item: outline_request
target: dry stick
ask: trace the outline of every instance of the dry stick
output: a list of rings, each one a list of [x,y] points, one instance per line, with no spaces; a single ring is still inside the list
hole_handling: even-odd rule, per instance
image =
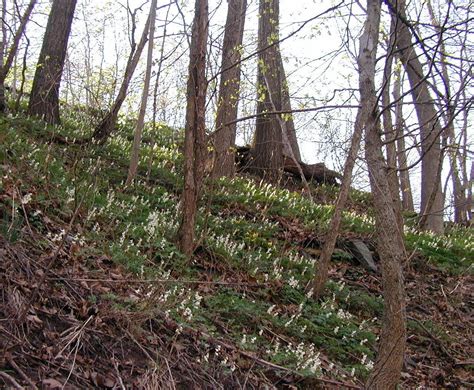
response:
[[[297,168],[299,174],[303,183],[306,193],[307,191],[308,198],[312,201],[312,197],[310,188],[302,170],[300,163],[296,158],[292,146],[289,141],[287,129],[286,124],[283,120],[280,115],[276,115],[277,121],[279,122],[284,144],[287,146],[290,154],[290,157]],[[277,111],[276,107],[273,100],[272,95],[266,75],[264,75],[264,78],[269,99],[271,105],[273,110]]]
[[[123,380],[120,374],[120,373],[117,362],[115,359],[115,357],[113,357],[113,364],[116,372],[120,387],[122,390],[126,390],[126,388],[123,382]]]
[[[408,321],[409,320],[415,321],[417,324],[421,325],[420,326],[432,340],[436,342],[444,354],[454,362],[455,362],[455,360],[451,353],[448,350],[444,345],[441,340],[432,334],[425,326],[421,321],[413,317],[407,317]]]
[[[176,389],[175,381],[169,365],[168,359],[167,359],[163,357],[164,360],[166,364],[170,378],[173,389]]]
[[[95,278],[85,278],[63,277],[48,278],[48,280],[54,281],[71,280],[81,282],[97,282],[120,283],[133,283],[142,284],[165,283],[197,284],[212,285],[232,286],[239,285],[237,286],[256,287],[263,288],[269,286],[269,283],[258,283],[236,282],[207,281],[193,280],[165,279],[117,279]]]
[[[16,389],[22,390],[25,388],[19,384],[15,379],[5,372],[1,371],[0,372],[0,377],[1,377],[5,380],[9,381],[13,386]]]
[[[156,360],[157,359],[153,359],[153,358],[148,352],[136,339],[126,328],[125,330],[122,326],[122,329],[131,339],[142,351],[149,359],[150,361],[154,363],[155,367],[157,365]]]
[[[17,191],[20,201],[20,202],[25,219],[27,225],[31,235],[33,235],[33,232],[29,222],[28,216],[23,202],[21,198],[21,194],[18,188],[15,185],[15,190]]]
[[[13,358],[10,354],[6,354],[6,358],[8,362],[15,370],[29,385],[32,389],[36,390],[38,389],[34,383],[24,372],[16,363],[13,359]]]

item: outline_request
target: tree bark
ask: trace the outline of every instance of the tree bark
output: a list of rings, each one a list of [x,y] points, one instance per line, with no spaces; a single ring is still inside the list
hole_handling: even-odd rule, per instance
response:
[[[406,258],[403,239],[397,223],[397,217],[393,205],[390,188],[387,176],[387,166],[382,152],[381,129],[375,87],[375,68],[380,22],[380,0],[367,0],[367,18],[360,44],[358,61],[360,82],[359,82],[361,106],[366,118],[365,125],[365,152],[374,202],[377,239],[377,248],[381,262],[384,302],[385,310],[377,357],[374,368],[367,382],[367,388],[374,389],[395,389],[400,378],[405,348],[406,328],[405,299],[401,264]]]
[[[284,142],[283,151],[286,156],[290,156],[293,154],[295,158],[298,162],[302,161],[301,155],[296,135],[296,131],[292,114],[288,114],[283,118],[286,124],[286,128],[285,133],[288,139],[288,143]],[[292,110],[291,101],[288,84],[285,71],[280,49],[277,52],[277,61],[279,69],[281,89],[282,106],[282,110],[291,112]]]
[[[404,132],[404,124],[402,106],[403,108],[403,100],[401,97],[401,72],[400,67],[397,66],[395,72],[394,88],[393,93],[393,98],[395,102],[395,131],[397,152],[396,150],[397,158],[397,163],[399,171],[400,187],[402,198],[402,209],[408,211],[414,212],[414,207],[412,191],[410,181],[406,151]]]
[[[129,186],[133,181],[136,175],[138,167],[141,138],[144,126],[144,121],[148,98],[151,74],[151,70],[153,59],[153,50],[155,26],[156,12],[157,0],[152,0],[149,17],[150,18],[147,60],[146,70],[140,108],[134,135],[134,139],[132,147],[130,165],[125,186]]]
[[[448,138],[451,145],[448,151],[453,189],[454,205],[454,223],[464,223],[467,221],[466,198],[464,189],[460,177],[457,161],[459,153],[455,134],[454,121],[454,106],[451,101],[452,95],[450,79],[447,66],[448,60],[446,57],[446,50],[444,42],[441,38],[443,32],[440,24],[436,17],[430,0],[428,0],[427,6],[430,16],[433,25],[440,36],[440,43],[439,53],[443,82],[446,94],[443,96],[444,108],[445,136]]]
[[[7,12],[6,0],[1,0],[1,11],[0,18],[1,16],[0,23],[1,28],[0,55],[0,77],[2,77],[4,73],[4,59],[6,47],[7,39],[6,16]],[[6,110],[5,91],[4,79],[0,83],[0,112],[4,112]]]
[[[412,96],[414,101],[420,129],[422,156],[421,191],[421,214],[424,221],[420,228],[438,233],[444,233],[444,224],[443,220],[444,210],[444,199],[441,186],[441,181],[438,174],[442,156],[440,139],[442,130],[424,75],[423,67],[415,51],[410,30],[406,23],[405,0],[399,0],[396,5],[390,5],[393,21],[397,27],[396,31],[397,37],[397,46],[410,83]],[[431,193],[434,197],[430,203]]]
[[[213,177],[232,176],[235,174],[235,151],[236,123],[225,126],[225,124],[237,119],[238,104],[240,93],[240,81],[241,69],[240,65],[241,53],[241,48],[243,37],[247,5],[247,0],[228,0],[228,10],[224,37],[221,69],[228,69],[222,73],[219,92],[216,125],[217,130],[213,138],[216,156],[214,164],[213,173]]]
[[[257,114],[273,111],[271,100],[278,112],[282,109],[281,82],[280,69],[278,61],[279,44],[274,45],[264,50],[268,45],[279,39],[279,0],[260,0],[259,11],[258,46],[258,50],[262,50],[258,57],[258,67],[257,86],[258,90],[257,103]],[[252,170],[258,175],[271,182],[278,182],[283,168],[283,144],[282,135],[278,121],[274,115],[268,116],[257,116],[256,125],[254,158],[252,162]]]
[[[401,210],[401,205],[399,191],[400,186],[397,173],[396,138],[396,132],[394,128],[391,113],[390,92],[391,76],[393,64],[394,52],[396,43],[395,26],[392,22],[387,47],[387,55],[383,73],[382,100],[382,107],[383,111],[382,116],[385,139],[387,160],[388,169],[387,172],[387,177],[391,193],[394,210],[397,217],[398,227],[401,233],[403,232],[403,220]]]
[[[197,207],[203,176],[205,158],[207,150],[206,146],[205,123],[205,108],[207,85],[205,73],[206,61],[206,51],[208,31],[208,0],[195,0],[195,13],[193,25],[190,52],[189,76],[187,87],[187,100],[184,151],[184,188],[182,198],[182,215],[178,235],[179,246],[185,257],[190,258],[194,250],[195,224]]]
[[[28,111],[29,115],[40,117],[50,124],[60,124],[59,103],[59,91],[63,68],[67,50],[67,46],[77,0],[54,0],[48,20],[42,47],[37,65],[30,97]]]
[[[123,80],[116,98],[112,106],[96,128],[92,136],[93,140],[101,144],[105,143],[115,128],[120,109],[127,95],[128,88],[132,77],[138,63],[144,47],[147,41],[148,31],[149,31],[150,17],[148,17],[142,33],[141,39],[135,49],[132,45],[132,50],[128,59]]]
[[[3,61],[6,48],[5,33],[3,35],[1,52],[0,77],[0,112],[4,112],[6,108],[5,96],[4,92],[5,88],[5,80],[10,70],[17,53],[20,40],[26,29],[26,25],[36,4],[37,0],[31,0],[26,9],[20,21],[20,24],[13,37],[13,41],[8,51],[8,54],[4,63]],[[6,20],[3,14],[5,12],[6,2],[3,0],[2,14],[2,21]],[[5,25],[3,21],[1,25]]]

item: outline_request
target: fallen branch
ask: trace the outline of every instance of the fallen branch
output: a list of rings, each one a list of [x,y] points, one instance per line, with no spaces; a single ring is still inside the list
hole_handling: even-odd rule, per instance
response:
[[[14,368],[17,373],[27,382],[32,389],[36,390],[38,389],[31,379],[27,376],[19,366],[15,362],[10,354],[6,354],[6,359],[12,368]]]
[[[258,288],[268,287],[269,283],[258,283],[236,282],[210,281],[190,280],[168,279],[118,279],[96,278],[85,278],[63,277],[58,277],[54,278],[49,278],[49,280],[53,281],[70,280],[84,282],[98,282],[121,283],[151,284],[156,283],[171,283],[190,284],[194,284],[217,285],[228,286],[239,285],[249,287],[260,287]]]
[[[0,377],[9,382],[10,382],[15,389],[23,390],[25,388],[19,384],[15,379],[5,372],[1,371],[0,372]]]
[[[444,355],[450,359],[451,359],[451,362],[455,362],[455,360],[451,353],[448,350],[444,345],[442,341],[434,335],[433,335],[431,331],[427,329],[423,323],[419,320],[413,317],[407,317],[408,321],[409,320],[415,321],[417,324],[421,325],[420,326],[431,339],[436,342],[436,343],[440,348]]]

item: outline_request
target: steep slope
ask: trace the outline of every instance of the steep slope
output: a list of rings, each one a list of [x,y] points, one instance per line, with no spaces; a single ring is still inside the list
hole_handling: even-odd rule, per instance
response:
[[[341,247],[335,254],[328,291],[321,303],[313,300],[305,292],[332,209],[336,187],[314,187],[315,198],[328,203],[315,204],[297,193],[258,182],[247,176],[207,183],[198,221],[200,244],[191,264],[187,264],[175,246],[174,235],[178,224],[182,161],[178,146],[165,139],[162,144],[145,143],[137,185],[124,189],[130,144],[127,121],[107,146],[57,144],[51,141],[56,132],[67,138],[81,137],[88,129],[80,115],[72,113],[63,128],[50,128],[24,117],[0,117],[1,162],[0,207],[0,278],[3,292],[0,307],[1,350],[0,379],[7,386],[99,388],[288,388],[361,388],[374,359],[383,308],[379,275],[362,269],[344,242],[357,237],[370,246],[373,229],[368,194],[352,191],[351,210],[345,213]],[[457,229],[442,237],[418,233],[407,227],[407,244],[412,254],[406,268],[409,323],[409,339],[403,387],[410,388],[418,386],[452,388],[469,387],[472,351],[468,350],[472,326],[472,262],[474,258],[473,230]],[[147,133],[144,139],[161,139],[170,130],[163,126],[159,135]]]

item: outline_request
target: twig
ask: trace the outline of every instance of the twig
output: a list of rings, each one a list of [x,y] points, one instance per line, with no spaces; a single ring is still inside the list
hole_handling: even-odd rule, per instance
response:
[[[10,354],[6,354],[6,358],[11,367],[13,367],[18,374],[30,385],[32,389],[37,390],[37,388],[35,384],[32,381],[15,362]]]
[[[268,287],[269,283],[258,283],[236,282],[211,281],[191,280],[167,279],[121,279],[91,278],[57,277],[55,278],[49,278],[49,280],[55,281],[66,280],[70,280],[84,282],[98,282],[121,283],[134,283],[141,284],[164,283],[170,283],[193,284],[220,285],[226,286],[239,285],[249,287],[260,287],[258,288]]]
[[[116,362],[115,357],[112,358],[113,363],[117,376],[120,386],[122,390],[126,390],[126,388],[123,382],[123,380],[120,374],[120,370],[119,372],[117,361]]]
[[[28,216],[23,202],[21,196],[21,194],[18,188],[16,186],[15,189],[18,194],[20,202],[20,206],[21,205],[25,220],[31,235],[33,235],[33,232],[29,222]]]
[[[136,339],[127,329],[122,328],[122,329],[132,340],[142,351],[149,359],[152,362],[156,365],[156,359],[153,358],[148,352]]]
[[[208,334],[200,330],[199,331],[187,326],[180,325],[163,313],[158,313],[165,321],[167,326],[172,329],[178,329],[180,326],[182,330],[181,332],[195,338],[203,338],[212,343],[217,344],[227,349],[232,350],[247,358],[248,358],[263,366],[293,374],[300,375],[297,371],[281,366],[258,357],[255,354],[244,351],[233,345],[221,340],[219,340]],[[321,382],[353,389],[362,389],[362,387],[352,384],[344,382],[341,382],[324,378],[317,378],[315,379]]]
[[[172,373],[167,359],[163,357],[163,358],[165,361],[170,377],[171,384],[174,390],[175,389],[176,389],[175,381]]]
[[[15,389],[23,390],[25,388],[19,384],[15,379],[5,372],[4,371],[0,371],[0,377],[8,381],[12,384]]]
[[[453,363],[455,360],[454,358],[448,350],[444,345],[443,342],[429,331],[422,322],[417,319],[413,317],[407,317],[407,319],[414,321],[420,325],[420,326],[433,341],[435,341],[445,355],[450,358]]]

